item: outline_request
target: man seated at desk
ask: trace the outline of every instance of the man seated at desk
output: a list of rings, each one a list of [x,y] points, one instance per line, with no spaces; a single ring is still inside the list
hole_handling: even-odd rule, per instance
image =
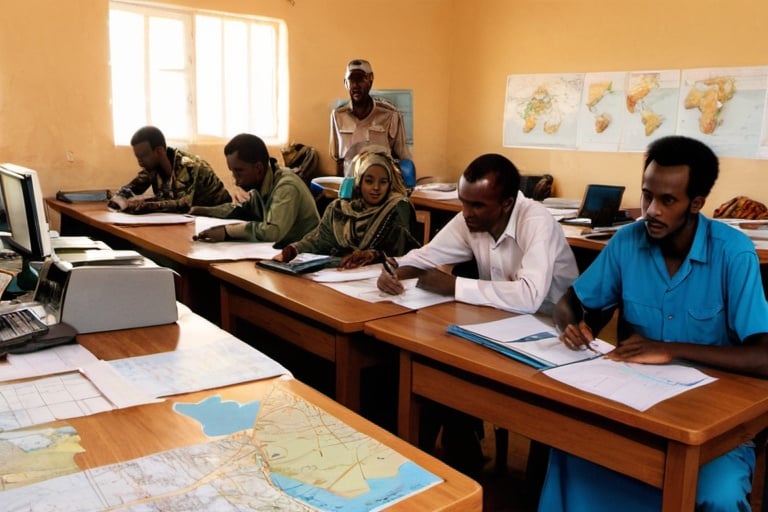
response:
[[[242,219],[248,222],[215,226],[199,233],[194,239],[208,242],[218,242],[226,240],[237,240],[261,242],[275,242],[279,248],[299,240],[318,225],[320,217],[309,189],[299,176],[289,170],[278,169],[276,159],[270,158],[265,143],[255,135],[243,133],[230,140],[224,148],[227,164],[233,175],[236,185],[249,192],[246,200],[238,204],[228,203],[213,207],[195,207],[190,210],[190,214],[224,218]]]
[[[620,229],[593,263],[558,302],[553,319],[562,332],[561,340],[574,350],[588,343],[604,324],[608,313],[619,307],[627,336],[607,358],[618,361],[661,364],[678,359],[747,374],[768,376],[768,313],[755,246],[747,236],[724,224],[706,218],[699,213],[718,175],[718,158],[700,141],[673,135],[651,143],[646,154],[642,185],[642,210],[644,221]],[[543,511],[611,511],[620,505],[625,512],[661,510],[661,490],[581,459],[553,449],[539,509]],[[753,443],[746,443],[700,467],[696,510],[748,510],[755,456]]]
[[[519,190],[520,175],[514,164],[502,155],[485,154],[471,162],[460,178],[457,192],[463,208],[426,246],[411,251],[397,260],[398,266],[393,275],[382,271],[377,284],[381,290],[391,294],[404,293],[402,279],[418,277],[418,287],[437,293],[454,296],[457,301],[488,306],[519,313],[551,312],[556,302],[578,275],[576,261],[559,224],[541,204],[524,196]],[[439,423],[435,426],[422,421],[421,446],[429,451],[440,422],[444,422],[443,445],[447,454],[446,460],[468,473],[475,473],[482,465],[482,452],[477,441],[466,430],[477,431],[478,426],[461,413],[443,410],[421,415],[424,419]],[[440,270],[438,266],[459,264],[475,259],[478,278],[458,277]],[[482,423],[477,434],[482,435]]]
[[[383,271],[378,280],[378,288],[390,294],[404,293],[401,279],[417,277],[420,288],[446,295],[453,295],[457,301],[493,307],[519,313],[551,312],[557,301],[578,275],[575,259],[560,226],[541,204],[526,197],[519,191],[520,175],[513,163],[501,155],[486,154],[472,161],[460,177],[458,189],[462,209],[426,246],[411,251],[397,260],[396,277]],[[440,270],[439,266],[460,264],[474,259],[477,265],[478,279],[459,277]]]
[[[109,207],[128,213],[171,212],[186,213],[191,207],[199,205],[210,206],[230,201],[230,196],[224,185],[208,163],[200,157],[184,151],[166,146],[166,141],[162,132],[154,126],[145,126],[137,131],[132,137],[131,142],[134,154],[141,168],[137,176],[129,183],[119,189],[109,202]],[[150,186],[154,195],[149,197],[142,196]]]

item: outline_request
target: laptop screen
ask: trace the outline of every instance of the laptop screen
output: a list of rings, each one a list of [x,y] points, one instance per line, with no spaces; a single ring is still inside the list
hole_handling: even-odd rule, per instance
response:
[[[625,188],[624,186],[604,185],[589,184],[587,187],[578,216],[591,219],[593,227],[611,226],[619,211]]]

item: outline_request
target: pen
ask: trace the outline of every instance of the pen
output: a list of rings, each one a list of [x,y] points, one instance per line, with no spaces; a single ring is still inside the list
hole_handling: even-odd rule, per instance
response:
[[[394,278],[398,278],[397,277],[393,268],[386,256],[384,256],[383,263],[383,267],[388,274]]]
[[[583,345],[582,345],[585,349],[589,350],[594,353],[599,355],[603,355],[603,353],[597,350],[597,349],[592,346],[591,341],[588,341],[588,342]],[[558,339],[563,334],[563,330],[556,324],[554,326]]]

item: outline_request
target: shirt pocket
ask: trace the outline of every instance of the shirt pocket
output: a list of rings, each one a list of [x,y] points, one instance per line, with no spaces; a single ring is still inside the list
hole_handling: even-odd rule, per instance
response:
[[[381,145],[387,148],[389,148],[388,136],[386,128],[383,126],[376,125],[368,128],[368,141],[371,143]]]
[[[634,302],[625,298],[622,307],[622,316],[628,327],[630,333],[636,333],[652,339],[661,339],[661,330],[663,323],[662,311],[658,306],[648,305],[638,302]]]
[[[722,304],[702,307],[690,308],[687,311],[686,323],[687,333],[690,339],[684,341],[691,341],[709,345],[720,345],[726,337],[726,319],[725,308]]]

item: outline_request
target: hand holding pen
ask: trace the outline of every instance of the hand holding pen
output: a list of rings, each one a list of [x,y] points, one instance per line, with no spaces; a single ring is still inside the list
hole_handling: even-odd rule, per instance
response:
[[[589,350],[597,354],[601,354],[590,343],[595,339],[590,327],[582,320],[577,323],[567,324],[564,328],[560,328],[556,323],[555,328],[560,340],[569,348],[573,350]]]
[[[393,295],[397,295],[402,293],[405,291],[404,287],[398,277],[396,271],[397,267],[397,263],[395,260],[384,255],[382,262],[383,270],[378,279],[377,286],[380,290]]]

